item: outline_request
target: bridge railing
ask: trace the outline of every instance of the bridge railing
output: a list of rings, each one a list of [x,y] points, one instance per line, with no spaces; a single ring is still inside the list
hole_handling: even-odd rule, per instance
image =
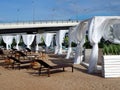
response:
[[[0,25],[4,25],[9,24],[9,25],[18,24],[43,24],[47,23],[45,24],[50,23],[77,23],[81,21],[78,20],[42,20],[38,21],[29,21],[25,22],[27,21],[22,22],[24,21],[20,22],[21,21],[17,22],[12,22],[4,23],[0,23]]]

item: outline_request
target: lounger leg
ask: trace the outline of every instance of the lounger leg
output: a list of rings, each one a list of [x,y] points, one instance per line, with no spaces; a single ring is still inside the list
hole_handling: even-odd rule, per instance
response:
[[[63,71],[65,71],[65,68],[63,66]]]
[[[48,75],[49,78],[50,76],[50,68],[47,69]]]
[[[40,77],[42,67],[40,67],[39,70],[39,75]]]
[[[10,66],[12,66],[12,69],[14,69],[14,63]]]
[[[18,68],[20,71],[20,64],[18,64]]]
[[[72,67],[72,73],[73,71],[73,65]]]

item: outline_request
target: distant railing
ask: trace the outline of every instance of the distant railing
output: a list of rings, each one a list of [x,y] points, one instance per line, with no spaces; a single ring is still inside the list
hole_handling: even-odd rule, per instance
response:
[[[79,23],[81,21],[77,20],[39,20],[41,21],[38,20],[36,21],[25,21],[19,22],[21,21],[17,22],[9,22],[5,23],[4,21],[4,23],[0,23],[0,25],[13,24],[43,24],[47,23],[45,24],[50,23]]]

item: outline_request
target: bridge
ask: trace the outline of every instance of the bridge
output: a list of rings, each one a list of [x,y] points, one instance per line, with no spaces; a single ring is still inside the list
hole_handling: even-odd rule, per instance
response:
[[[71,28],[69,27],[73,27],[77,25],[79,25],[77,24],[81,21],[69,20],[67,21],[43,21],[29,22],[23,22],[9,23],[1,23],[0,26],[0,34],[16,33],[26,33],[30,34],[35,33],[41,33],[47,31],[45,32],[49,31],[49,32],[51,31],[52,32],[60,30],[65,30]]]

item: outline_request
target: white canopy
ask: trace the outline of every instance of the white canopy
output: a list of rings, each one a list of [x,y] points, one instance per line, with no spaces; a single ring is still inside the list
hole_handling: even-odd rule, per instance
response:
[[[85,35],[87,30],[88,30],[88,37],[91,44],[93,46],[92,51],[90,56],[90,60],[89,65],[88,72],[91,73],[95,72],[97,68],[98,52],[98,44],[100,41],[102,37],[106,40],[108,40],[114,43],[120,43],[120,39],[119,34],[120,36],[120,31],[119,27],[120,27],[118,24],[120,24],[120,17],[118,16],[97,16],[95,17],[94,17],[91,19],[86,20],[81,22],[80,23],[76,28],[75,32],[76,32],[75,38],[77,39],[77,46],[76,50],[74,63],[77,64],[81,63],[80,58],[83,44],[84,44]]]
[[[118,31],[118,34],[113,33],[115,34],[113,35],[116,36],[116,37],[113,37],[114,36],[109,34],[112,32],[110,32],[111,28],[112,25],[120,23],[120,17],[118,16],[95,16],[97,17],[93,17],[90,22],[89,31],[89,35],[88,33],[89,37],[89,40],[91,44],[93,47],[90,58],[89,68],[88,69],[89,73],[92,73],[96,71],[97,62],[98,58],[98,44],[100,41],[102,37],[106,39],[104,40],[109,40],[113,42],[114,43],[116,39],[115,38],[117,38],[117,40],[119,40],[118,37],[115,35],[120,35]],[[112,36],[112,39],[111,38]]]

